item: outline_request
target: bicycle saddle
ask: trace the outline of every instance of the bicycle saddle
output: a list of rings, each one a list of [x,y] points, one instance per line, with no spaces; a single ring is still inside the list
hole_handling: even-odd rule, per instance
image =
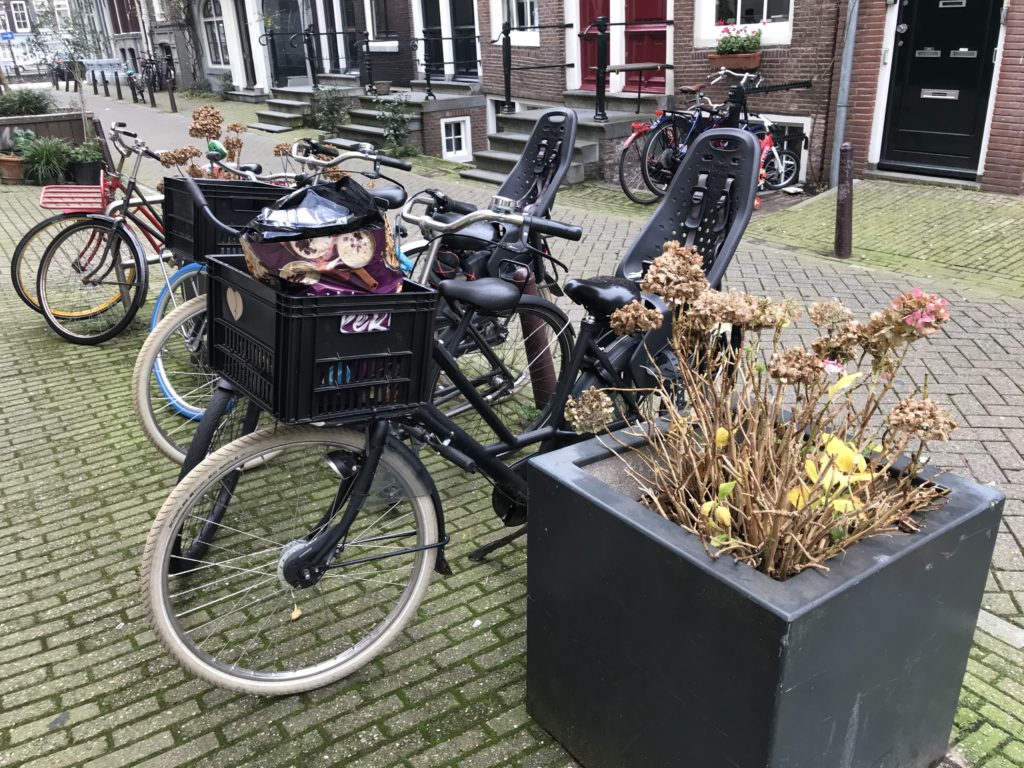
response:
[[[469,225],[458,232],[442,235],[442,243],[445,247],[459,251],[480,249],[492,243],[495,238],[495,231],[492,224],[482,222]],[[463,214],[454,212],[434,213],[434,219],[445,223],[449,223],[461,218]]]
[[[447,299],[463,302],[479,309],[496,312],[510,310],[518,304],[522,292],[513,284],[497,278],[481,278],[473,281],[457,280],[445,280],[439,283],[437,290],[440,295]]]
[[[626,278],[610,276],[601,276],[587,279],[574,279],[567,282],[564,287],[565,294],[575,303],[583,306],[585,310],[599,320],[607,319],[614,311],[640,298],[641,294],[635,282]]]
[[[407,199],[407,193],[403,188],[395,186],[396,187],[381,187],[368,190],[375,200],[382,204],[388,209],[396,209],[402,207],[405,203]]]
[[[705,89],[705,85],[700,83],[690,85],[684,85],[679,88],[680,93],[686,93],[693,94],[703,92]]]

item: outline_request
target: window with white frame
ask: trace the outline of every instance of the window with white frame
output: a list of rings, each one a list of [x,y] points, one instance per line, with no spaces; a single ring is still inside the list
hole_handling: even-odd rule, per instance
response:
[[[471,120],[468,116],[440,120],[442,158],[457,162],[470,162],[472,157]]]
[[[27,32],[31,31],[31,25],[26,2],[20,1],[11,2],[11,7],[15,30],[17,32]]]
[[[155,20],[161,22],[166,21],[166,12],[162,0],[152,0],[152,7]]]
[[[5,9],[0,9],[0,32],[9,31],[8,21]]]
[[[397,37],[397,33],[394,28],[394,9],[389,9],[389,0],[371,0],[372,22],[373,26],[372,30],[373,34],[372,36],[377,39]]]
[[[507,19],[513,28],[520,27],[532,27],[540,23],[537,0],[490,0],[490,12],[492,32],[491,36],[497,46],[501,44],[502,23]],[[513,46],[520,46],[539,47],[540,43],[539,29],[513,29],[510,34],[510,41]]]
[[[694,19],[694,47],[713,47],[725,27],[737,25],[753,25],[762,30],[762,45],[788,45],[792,39],[792,23],[795,0],[696,0]]]
[[[206,0],[202,6],[202,22],[205,33],[206,44],[210,63],[215,66],[229,66],[230,63],[222,10],[220,0]]]

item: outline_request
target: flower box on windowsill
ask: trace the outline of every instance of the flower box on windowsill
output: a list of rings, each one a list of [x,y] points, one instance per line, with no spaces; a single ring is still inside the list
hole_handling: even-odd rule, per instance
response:
[[[751,53],[723,54],[709,53],[708,58],[709,62],[714,69],[724,68],[736,71],[750,71],[758,69],[761,63],[762,51],[758,50]]]

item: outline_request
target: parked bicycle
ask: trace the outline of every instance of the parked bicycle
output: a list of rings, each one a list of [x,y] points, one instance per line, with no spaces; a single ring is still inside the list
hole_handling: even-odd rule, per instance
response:
[[[482,444],[401,379],[370,385],[343,376],[315,381],[309,395],[332,397],[331,392],[361,392],[362,409],[323,419],[324,425],[281,426],[241,438],[206,458],[173,491],[154,520],[143,554],[142,579],[146,612],[160,641],[190,671],[217,685],[265,696],[310,690],[352,674],[383,650],[411,619],[426,590],[432,571],[451,573],[444,551],[449,540],[440,498],[430,470],[405,443],[425,446],[464,471],[481,473],[494,484],[493,506],[505,522],[516,526],[525,520],[528,499],[524,463],[508,466],[498,457],[534,444],[547,451],[583,438],[567,426],[562,412],[568,397],[594,386],[620,391],[623,414],[637,415],[637,394],[653,383],[652,362],[666,346],[670,328],[617,338],[608,329],[611,312],[641,297],[636,281],[670,236],[694,245],[707,257],[709,282],[718,286],[752,212],[757,183],[758,143],[748,131],[712,131],[698,138],[673,181],[668,201],[658,208],[612,277],[569,281],[564,291],[585,313],[574,349],[555,381],[548,421],[526,432],[503,436],[493,410],[461,369],[455,353],[470,321],[451,328],[430,350],[412,342],[392,352],[410,353],[422,372],[427,355],[500,436],[495,443]],[[497,277],[473,281],[441,280],[436,294],[468,313],[510,311],[520,302],[520,288]],[[498,214],[500,224],[573,240],[582,236],[580,228],[512,212]],[[350,341],[351,345],[389,355],[387,345],[402,343],[396,335]],[[215,267],[211,306],[224,306],[229,286],[218,281]],[[275,385],[296,388],[295,371],[287,371]],[[432,295],[410,285],[408,289],[417,302]],[[230,289],[245,291],[245,280],[233,275]],[[671,310],[652,297],[647,300],[669,318]],[[386,399],[366,400],[370,392],[388,392]],[[473,213],[459,217],[467,224],[480,219]],[[362,370],[353,359],[342,370]],[[670,201],[683,199],[693,204],[681,207]],[[419,308],[432,316],[431,301]],[[338,347],[327,336],[323,349]]]

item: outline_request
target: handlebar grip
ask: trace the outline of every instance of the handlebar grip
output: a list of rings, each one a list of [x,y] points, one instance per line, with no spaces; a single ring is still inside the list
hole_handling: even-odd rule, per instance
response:
[[[811,89],[814,83],[810,80],[804,80],[778,84],[750,87],[745,89],[746,94],[768,93],[786,90],[803,89]]]
[[[413,169],[411,163],[383,155],[377,155],[378,162],[382,165],[406,171]]]
[[[240,236],[240,231],[227,225],[222,222],[213,214],[205,197],[193,178],[189,177],[183,177],[183,180],[196,205],[200,208],[202,213],[210,222],[223,231],[236,237]]]
[[[305,142],[310,148],[314,154],[322,154],[332,157],[336,157],[341,153],[337,148],[327,145],[322,144],[314,140],[306,139]]]
[[[524,222],[532,231],[564,239],[575,241],[579,241],[582,237],[583,232],[581,227],[538,217],[524,216]]]
[[[130,131],[123,129],[115,129],[117,133],[122,136],[126,136],[132,138],[137,138],[137,132]]]
[[[460,215],[464,215],[475,212],[478,209],[472,204],[452,199],[448,199],[446,206],[446,210]]]
[[[161,161],[160,155],[154,151],[148,148],[143,150],[144,156],[155,160],[159,162]]]

